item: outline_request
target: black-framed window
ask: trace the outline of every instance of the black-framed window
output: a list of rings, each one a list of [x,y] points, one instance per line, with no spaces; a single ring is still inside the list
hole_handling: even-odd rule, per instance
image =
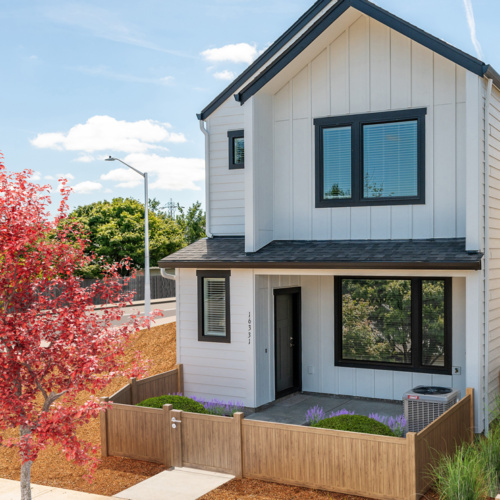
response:
[[[315,162],[316,192],[316,208],[326,207],[419,204],[425,204],[425,122],[426,108],[321,118],[314,119],[316,156]]]
[[[230,271],[208,270],[197,270],[198,286],[198,341],[204,341],[226,343],[230,343]]]
[[[335,277],[335,365],[340,366],[422,372],[441,374],[451,374],[452,356],[451,299],[451,278],[353,277]]]
[[[238,130],[236,131],[228,131],[228,139],[229,143],[228,147],[229,151],[229,169],[240,169],[244,168],[244,130]]]

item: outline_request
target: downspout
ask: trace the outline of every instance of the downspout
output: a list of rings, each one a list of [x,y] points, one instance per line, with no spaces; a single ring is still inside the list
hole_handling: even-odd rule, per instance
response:
[[[486,394],[485,397],[485,434],[488,435],[489,431],[489,293],[489,273],[490,259],[489,236],[489,207],[490,203],[489,196],[490,178],[489,155],[489,139],[490,117],[490,105],[493,80],[487,77],[487,86],[485,106],[485,135],[484,139],[485,143],[485,236],[485,245],[484,252],[485,258],[484,262],[485,284],[485,387]]]
[[[212,238],[213,236],[210,231],[210,170],[210,150],[209,133],[207,129],[203,120],[199,119],[199,125],[201,130],[205,137],[205,167],[206,175],[205,179],[206,211],[206,234],[208,238]]]
[[[168,274],[164,268],[160,268],[160,272],[162,277],[168,279],[176,281],[175,280],[175,275],[172,275]]]

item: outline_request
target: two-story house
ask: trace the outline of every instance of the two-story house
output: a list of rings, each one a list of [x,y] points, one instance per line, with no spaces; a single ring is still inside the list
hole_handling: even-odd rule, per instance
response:
[[[403,393],[420,384],[476,390],[476,432],[488,426],[488,407],[498,389],[500,352],[500,76],[488,65],[365,0],[320,0],[198,115],[206,143],[207,237],[160,261],[159,266],[177,268],[177,360],[184,365],[185,394],[238,400],[255,409],[297,390],[400,401]]]

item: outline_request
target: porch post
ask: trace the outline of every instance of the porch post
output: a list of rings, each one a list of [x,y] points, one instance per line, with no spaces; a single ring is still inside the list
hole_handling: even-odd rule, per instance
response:
[[[474,399],[474,425],[476,434],[482,432],[484,428],[484,401],[483,403],[484,381],[483,375],[484,367],[484,339],[482,319],[483,309],[482,299],[483,299],[481,272],[470,272],[466,278],[466,338],[465,342],[466,362],[466,387],[473,388],[476,396]]]

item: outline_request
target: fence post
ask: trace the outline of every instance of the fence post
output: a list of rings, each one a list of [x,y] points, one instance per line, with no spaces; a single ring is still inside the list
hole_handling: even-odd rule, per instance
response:
[[[469,396],[470,394],[470,427],[469,425],[470,431],[470,442],[473,443],[474,441],[475,432],[474,411],[474,392],[473,388],[466,388],[466,395]]]
[[[184,395],[184,389],[183,370],[183,366],[182,364],[178,364],[176,365],[177,373],[177,392],[183,395]]]
[[[183,467],[182,446],[182,431],[181,426],[182,424],[178,421],[182,421],[182,410],[169,410],[169,420],[170,442],[170,460],[171,466],[176,467]],[[178,422],[172,421],[177,420]]]
[[[244,416],[244,412],[237,412],[233,414],[233,418],[235,429],[234,441],[232,446],[231,446],[234,450],[234,454],[233,461],[234,459],[233,472],[237,480],[243,478],[243,467],[242,444],[243,437],[242,434],[242,424]]]
[[[138,403],[138,401],[136,401],[137,395],[137,387],[136,382],[137,384],[137,379],[134,377],[130,379],[130,393],[131,405],[134,405]]]
[[[108,411],[107,409],[100,412],[100,426],[101,448],[101,456],[104,457],[108,456],[108,445],[107,441],[108,427]],[[107,403],[110,399],[107,397],[101,397],[100,399],[101,403]]]
[[[418,499],[419,494],[418,487],[418,474],[420,473],[417,454],[416,453],[416,443],[417,433],[411,432],[406,434],[406,442],[408,451],[407,460],[407,483],[408,487],[407,498],[410,500],[414,500]]]
[[[164,464],[167,468],[171,466],[171,448],[170,429],[171,425],[170,418],[170,413],[173,408],[173,404],[167,404],[163,406],[164,424],[165,425],[164,434]]]

